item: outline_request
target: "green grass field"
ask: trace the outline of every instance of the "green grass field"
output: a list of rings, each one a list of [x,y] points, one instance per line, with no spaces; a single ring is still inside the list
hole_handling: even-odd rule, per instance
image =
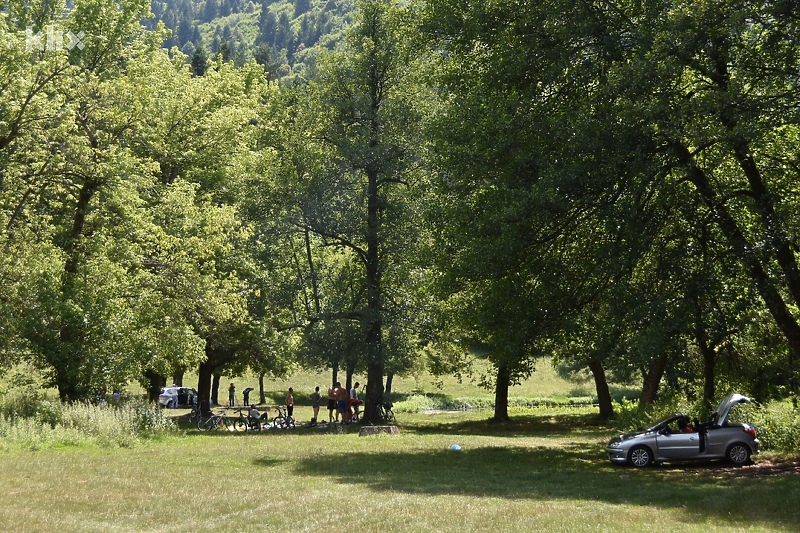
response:
[[[688,531],[800,531],[800,479],[795,462],[783,469],[770,469],[772,456],[761,456],[753,466],[736,469],[717,464],[666,465],[643,470],[612,466],[604,456],[604,445],[615,430],[597,420],[593,408],[512,408],[510,424],[489,424],[490,411],[398,413],[399,435],[359,436],[357,427],[269,430],[258,433],[200,432],[180,420],[185,410],[164,411],[177,420],[182,430],[173,436],[108,449],[93,445],[42,448],[37,451],[15,448],[0,453],[0,477],[7,496],[0,501],[0,532],[240,532],[244,531],[311,532],[346,529],[361,532],[650,531],[662,529]],[[523,385],[513,393],[541,397],[581,397],[591,394],[543,369],[533,376],[543,381]],[[291,385],[300,395],[325,377],[299,373],[285,382],[270,382],[270,395],[279,397]],[[491,394],[470,384],[445,381],[441,394],[468,397]],[[432,390],[427,378],[405,379],[394,384],[401,394]],[[311,418],[309,405],[297,405],[295,414],[300,422]],[[242,378],[235,380],[241,388],[251,383]]]
[[[180,436],[129,449],[106,450],[86,448],[0,454],[0,475],[7,494],[0,504],[0,531],[206,532],[221,531],[317,531],[333,528],[356,528],[360,531],[649,531],[663,527],[694,531],[796,531],[800,525],[800,512],[788,503],[800,499],[799,476],[749,477],[745,468],[732,471],[714,466],[660,467],[641,471],[610,466],[601,453],[610,430],[594,425],[591,413],[543,410],[517,414],[514,424],[489,426],[480,412],[410,416],[400,421],[401,435],[361,437],[354,431],[302,429],[251,434],[186,432]],[[451,444],[460,444],[462,452],[450,451]]]
[[[614,432],[597,423],[592,412],[576,409],[515,411],[512,424],[487,424],[486,413],[471,412],[400,416],[400,435],[358,436],[357,428],[272,430],[256,433],[202,433],[187,427],[181,435],[129,448],[107,450],[94,447],[0,453],[0,476],[7,496],[0,501],[0,532],[123,532],[322,531],[335,527],[367,532],[560,531],[650,531],[661,528],[679,528],[684,531],[796,531],[800,526],[800,511],[789,502],[800,501],[800,475],[758,475],[758,465],[735,470],[717,465],[664,466],[643,470],[612,466],[603,456],[604,441]],[[450,449],[452,443],[463,447],[459,453]]]

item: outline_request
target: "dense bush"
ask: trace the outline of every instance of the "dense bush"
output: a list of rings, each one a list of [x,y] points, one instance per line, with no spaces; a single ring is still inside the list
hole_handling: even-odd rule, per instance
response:
[[[41,400],[35,395],[25,395],[14,392],[0,396],[0,446],[5,449],[16,448],[36,449],[53,446],[93,444],[108,447],[129,447],[138,442],[174,432],[177,428],[158,408],[136,400],[128,401],[112,406],[77,402],[66,404],[53,400]]]
[[[749,404],[740,407],[739,418],[743,421],[751,424],[756,427],[759,439],[762,445],[761,449],[796,454],[800,446],[800,411],[787,401],[781,402],[772,402],[766,405],[757,405]]]

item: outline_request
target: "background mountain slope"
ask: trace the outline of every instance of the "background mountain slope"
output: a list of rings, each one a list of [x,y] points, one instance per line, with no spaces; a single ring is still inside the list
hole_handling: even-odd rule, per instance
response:
[[[301,82],[314,73],[316,53],[323,48],[332,49],[342,37],[344,29],[350,24],[355,7],[353,0],[154,0],[151,7],[155,17],[144,21],[146,27],[154,29],[160,21],[172,31],[172,35],[163,45],[168,48],[176,47],[192,59],[193,65],[203,65],[205,58],[221,54],[225,60],[231,60],[239,66],[253,59],[266,66],[272,80],[280,78],[286,84]]]

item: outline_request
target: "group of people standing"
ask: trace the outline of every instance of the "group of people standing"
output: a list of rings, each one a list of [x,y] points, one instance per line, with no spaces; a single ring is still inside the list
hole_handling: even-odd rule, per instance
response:
[[[359,383],[355,382],[349,391],[338,382],[328,389],[328,399],[329,423],[337,422],[348,423],[352,421],[354,413],[357,417],[360,413],[359,408],[362,402],[358,398]],[[317,423],[322,400],[319,385],[310,396],[312,402],[313,414],[312,423]],[[294,391],[290,386],[285,401],[287,417],[293,417],[294,399]],[[249,387],[243,390],[244,401],[243,405],[251,407],[250,414],[254,416],[253,410],[258,413],[256,406],[250,406],[249,394],[254,388]],[[231,383],[229,387],[229,407],[235,407],[235,384]]]
[[[344,387],[342,387],[340,382],[337,382],[329,388],[327,393],[328,399],[329,423],[339,422],[346,423],[352,422],[354,413],[356,416],[360,413],[359,408],[362,402],[358,399],[358,393],[359,383],[355,382],[353,386],[349,391]],[[318,415],[322,401],[322,397],[317,386],[311,396],[313,411],[312,423],[316,423],[318,419]]]
[[[229,394],[229,407],[235,407],[235,383],[231,382],[228,390]],[[250,406],[249,398],[249,394],[255,389],[251,387],[248,387],[243,390],[243,406]]]

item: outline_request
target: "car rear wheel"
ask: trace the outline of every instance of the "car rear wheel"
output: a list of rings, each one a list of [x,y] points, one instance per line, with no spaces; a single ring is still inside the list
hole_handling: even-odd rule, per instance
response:
[[[652,451],[647,446],[636,446],[631,449],[628,455],[628,461],[633,467],[642,468],[652,465],[654,459]]]
[[[746,444],[740,443],[734,443],[728,447],[726,454],[728,461],[738,466],[749,464],[751,456],[750,448]]]

